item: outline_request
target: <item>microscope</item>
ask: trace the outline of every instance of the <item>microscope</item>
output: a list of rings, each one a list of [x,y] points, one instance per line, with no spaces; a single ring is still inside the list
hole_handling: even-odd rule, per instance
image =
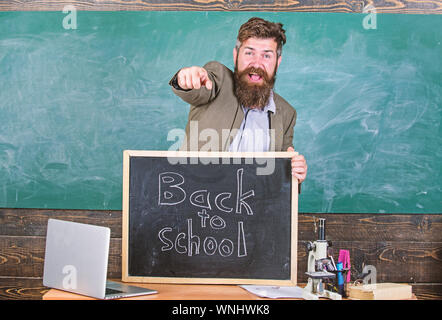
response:
[[[303,298],[307,300],[317,300],[322,297],[334,300],[341,300],[342,296],[339,294],[326,289],[324,285],[326,283],[333,282],[337,275],[336,273],[337,269],[332,256],[328,257],[328,249],[331,245],[331,243],[325,239],[325,219],[320,217],[319,222],[319,230],[318,228],[319,239],[313,242],[309,242],[305,245],[308,252],[308,261],[307,268],[308,282],[303,292]],[[334,273],[328,271],[334,271]]]

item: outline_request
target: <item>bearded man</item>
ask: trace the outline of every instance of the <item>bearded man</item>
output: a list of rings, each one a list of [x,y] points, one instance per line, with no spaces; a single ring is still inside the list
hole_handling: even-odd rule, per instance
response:
[[[218,62],[214,61],[208,63],[202,67],[194,66],[181,69],[177,72],[170,82],[174,93],[191,105],[186,131],[186,139],[180,150],[204,150],[210,135],[206,130],[211,130],[219,138],[215,144],[211,140],[210,151],[237,151],[241,152],[294,151],[293,144],[293,134],[297,115],[295,109],[280,96],[273,91],[277,71],[282,59],[282,48],[286,41],[285,31],[282,24],[270,22],[260,18],[252,18],[240,27],[235,48],[233,50],[233,56],[235,68],[234,72]],[[305,180],[307,173],[307,165],[305,159],[302,155],[292,157],[292,173],[300,183]]]

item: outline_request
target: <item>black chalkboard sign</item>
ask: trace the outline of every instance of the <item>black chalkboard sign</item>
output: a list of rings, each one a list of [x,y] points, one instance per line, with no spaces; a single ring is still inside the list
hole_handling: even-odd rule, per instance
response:
[[[296,179],[291,176],[290,159],[294,154],[285,152],[261,153],[125,151],[123,177],[123,281],[134,282],[209,283],[296,285],[298,187]]]

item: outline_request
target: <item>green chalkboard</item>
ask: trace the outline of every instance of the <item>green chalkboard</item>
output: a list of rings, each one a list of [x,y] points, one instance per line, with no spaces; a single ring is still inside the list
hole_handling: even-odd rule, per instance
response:
[[[199,12],[77,12],[77,29],[63,29],[63,19],[68,15],[61,12],[0,12],[0,207],[94,209],[121,209],[123,150],[167,150],[175,141],[167,141],[168,131],[185,126],[189,107],[173,94],[168,85],[169,78],[182,66],[201,65],[215,59],[229,67],[233,66],[232,51],[239,26],[253,15],[284,23],[288,36],[275,90],[299,111],[294,140],[295,148],[308,159],[309,171],[299,201],[299,212],[416,213],[442,213],[441,181],[442,143],[440,122],[442,117],[442,18],[437,15],[401,15],[377,14],[376,29],[364,29],[364,14],[307,13]]]

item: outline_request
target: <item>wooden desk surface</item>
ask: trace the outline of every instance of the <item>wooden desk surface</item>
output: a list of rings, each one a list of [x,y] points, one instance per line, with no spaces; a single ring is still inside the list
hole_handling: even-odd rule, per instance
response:
[[[236,285],[210,285],[188,284],[161,284],[139,283],[129,283],[132,285],[153,289],[158,291],[158,294],[148,295],[127,298],[123,298],[120,300],[203,300],[265,300],[265,299],[255,295]],[[94,298],[54,289],[52,289],[43,295],[43,300],[95,300]]]
[[[137,286],[157,290],[158,294],[131,297],[118,299],[119,300],[302,300],[304,299],[286,298],[271,299],[259,297],[236,285],[213,285],[191,284],[164,284],[142,283],[126,283]],[[43,300],[99,300],[94,298],[82,295],[55,289],[51,289],[43,295]],[[412,294],[412,298],[409,300],[417,300],[415,294]],[[304,288],[305,283],[297,285]],[[325,298],[320,298],[320,300],[329,300]],[[348,298],[344,298],[344,300],[348,300]]]

